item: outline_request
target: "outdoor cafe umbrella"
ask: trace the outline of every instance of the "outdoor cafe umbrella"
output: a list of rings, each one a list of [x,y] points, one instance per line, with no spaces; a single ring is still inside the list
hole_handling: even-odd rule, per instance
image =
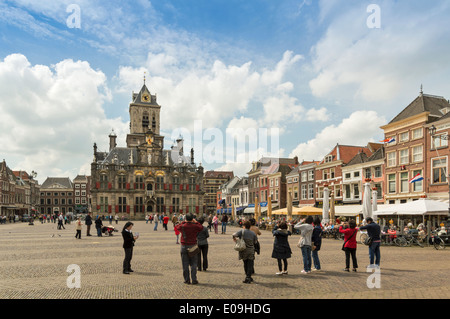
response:
[[[269,219],[271,219],[272,213],[272,207],[271,196],[269,196],[268,199],[268,208],[267,215]]]
[[[367,181],[364,185],[364,192],[363,205],[362,210],[364,219],[369,218],[367,217],[372,217],[372,213],[371,194],[370,183],[368,182]]]
[[[292,219],[292,208],[293,210],[292,203],[292,197],[290,192],[288,192],[288,198],[287,209],[287,213],[288,219]]]
[[[377,188],[373,188],[372,193],[372,213],[375,220],[376,218],[376,212],[378,208],[377,207],[377,197],[378,199],[377,192]]]
[[[322,224],[325,224],[329,222],[329,191],[328,187],[324,187],[323,194],[323,199],[322,218]]]
[[[330,219],[333,223],[334,225],[335,217],[335,203],[334,194],[335,193],[331,192],[330,199]]]

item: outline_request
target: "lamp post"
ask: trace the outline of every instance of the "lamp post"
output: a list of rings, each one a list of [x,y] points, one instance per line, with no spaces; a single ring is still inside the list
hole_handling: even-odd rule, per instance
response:
[[[435,126],[433,124],[429,129],[430,136],[432,137],[432,142],[434,145],[434,139],[437,138],[443,139],[445,140],[449,140],[449,135],[443,135],[435,136],[437,130]],[[450,173],[447,178],[448,178],[449,186],[449,200],[448,217],[447,215],[448,220],[447,223],[449,223],[450,219]],[[433,148],[433,145],[432,146]]]

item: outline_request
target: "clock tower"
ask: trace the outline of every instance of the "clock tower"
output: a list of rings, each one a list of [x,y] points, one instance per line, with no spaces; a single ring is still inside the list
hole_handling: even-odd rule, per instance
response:
[[[157,100],[156,95],[152,95],[145,84],[145,78],[144,80],[144,84],[138,94],[133,92],[132,101],[129,106],[130,122],[130,134],[127,135],[127,147],[136,147],[145,144],[149,145],[156,144],[160,144],[161,148],[163,147],[162,142],[164,137],[160,136],[160,110],[161,106],[157,104]]]

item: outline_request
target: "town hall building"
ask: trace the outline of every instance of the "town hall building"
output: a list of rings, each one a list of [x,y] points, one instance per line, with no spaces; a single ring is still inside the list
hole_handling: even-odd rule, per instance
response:
[[[91,167],[91,183],[92,211],[94,215],[113,215],[126,216],[130,218],[141,218],[148,214],[164,213],[168,215],[184,213],[192,213],[199,215],[204,214],[203,167],[194,163],[194,152],[192,148],[188,157],[184,154],[182,137],[180,136],[170,150],[164,150],[164,136],[160,136],[160,117],[161,107],[157,102],[156,95],[152,95],[146,85],[145,81],[139,93],[132,93],[132,101],[129,106],[130,122],[130,132],[126,138],[126,147],[117,147],[117,137],[113,130],[109,136],[109,152],[99,152],[94,143],[94,157]]]

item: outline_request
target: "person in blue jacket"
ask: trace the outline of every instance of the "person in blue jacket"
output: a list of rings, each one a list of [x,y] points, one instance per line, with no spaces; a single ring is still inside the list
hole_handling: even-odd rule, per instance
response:
[[[369,267],[380,266],[380,251],[381,237],[380,238],[381,231],[381,227],[377,223],[376,224],[370,216],[366,218],[367,225],[360,227],[360,230],[367,230],[368,235],[371,240],[369,247],[369,253],[370,263]]]

